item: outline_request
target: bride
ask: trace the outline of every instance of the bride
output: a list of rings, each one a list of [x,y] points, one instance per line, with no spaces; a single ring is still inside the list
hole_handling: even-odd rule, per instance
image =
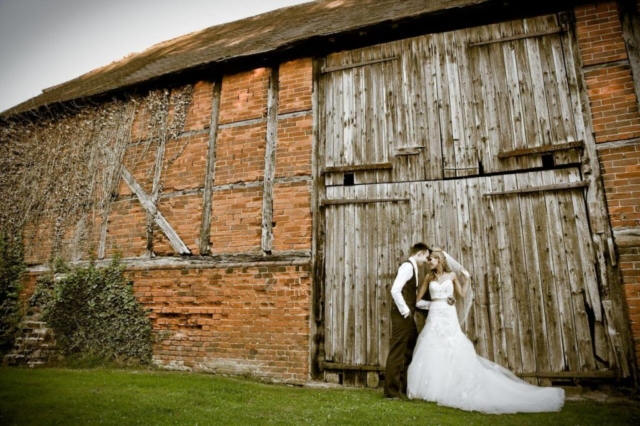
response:
[[[468,280],[463,280],[465,285],[461,285],[456,273],[451,271],[446,254],[440,250],[433,250],[428,260],[430,270],[419,289],[417,299],[421,300],[428,288],[432,299],[426,323],[418,339],[413,356],[413,360],[408,369],[407,395],[411,399],[420,399],[436,402],[441,405],[472,411],[497,414],[506,413],[559,411],[564,404],[564,390],[559,388],[539,387],[528,384],[506,369],[476,354],[473,344],[461,330],[454,298],[454,290],[457,297],[463,299],[468,289]],[[419,302],[418,307],[424,306],[430,302]]]

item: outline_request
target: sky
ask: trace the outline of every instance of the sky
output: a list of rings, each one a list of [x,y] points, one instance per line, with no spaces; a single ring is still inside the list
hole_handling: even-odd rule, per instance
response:
[[[0,111],[6,110],[41,93],[43,89],[65,82],[136,52],[140,52],[160,42],[211,26],[233,21],[283,7],[308,2],[304,0],[0,0]]]

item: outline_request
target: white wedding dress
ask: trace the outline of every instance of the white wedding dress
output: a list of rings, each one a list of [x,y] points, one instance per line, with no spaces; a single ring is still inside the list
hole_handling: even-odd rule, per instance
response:
[[[414,351],[413,360],[408,369],[408,377],[407,396],[412,399],[421,399],[464,410],[496,414],[522,412],[540,412],[559,411],[564,404],[564,389],[534,386],[520,379],[508,370],[476,354],[473,344],[461,330],[455,306],[447,303],[446,298],[453,297],[453,281],[447,280],[442,283],[433,281],[428,285],[432,300],[425,326],[419,337]]]

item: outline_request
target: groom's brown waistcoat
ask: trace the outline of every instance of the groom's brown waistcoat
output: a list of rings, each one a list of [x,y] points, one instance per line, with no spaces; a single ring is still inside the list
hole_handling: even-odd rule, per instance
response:
[[[410,263],[412,268],[413,272],[412,278],[408,281],[406,283],[402,291],[402,295],[407,305],[412,311],[415,310],[416,301],[417,295],[417,289],[418,281],[416,275],[416,271],[413,267],[413,264],[409,261],[404,263]]]

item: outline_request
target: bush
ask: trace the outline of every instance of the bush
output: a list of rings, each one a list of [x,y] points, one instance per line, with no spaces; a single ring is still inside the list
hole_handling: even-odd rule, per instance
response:
[[[106,268],[98,269],[92,263],[89,267],[73,269],[61,275],[61,264],[54,266],[54,273],[43,278],[34,296],[34,300],[43,306],[43,318],[54,331],[58,345],[63,355],[76,358],[81,357],[105,359],[105,361],[149,363],[151,359],[153,338],[151,324],[146,311],[134,296],[131,282],[124,277],[124,268],[117,258]]]
[[[4,355],[13,347],[14,341],[19,328],[19,323],[22,316],[22,312],[19,301],[19,297],[21,288],[21,278],[25,268],[23,260],[23,254],[22,243],[19,238],[12,238],[3,232],[0,236],[0,354]]]

